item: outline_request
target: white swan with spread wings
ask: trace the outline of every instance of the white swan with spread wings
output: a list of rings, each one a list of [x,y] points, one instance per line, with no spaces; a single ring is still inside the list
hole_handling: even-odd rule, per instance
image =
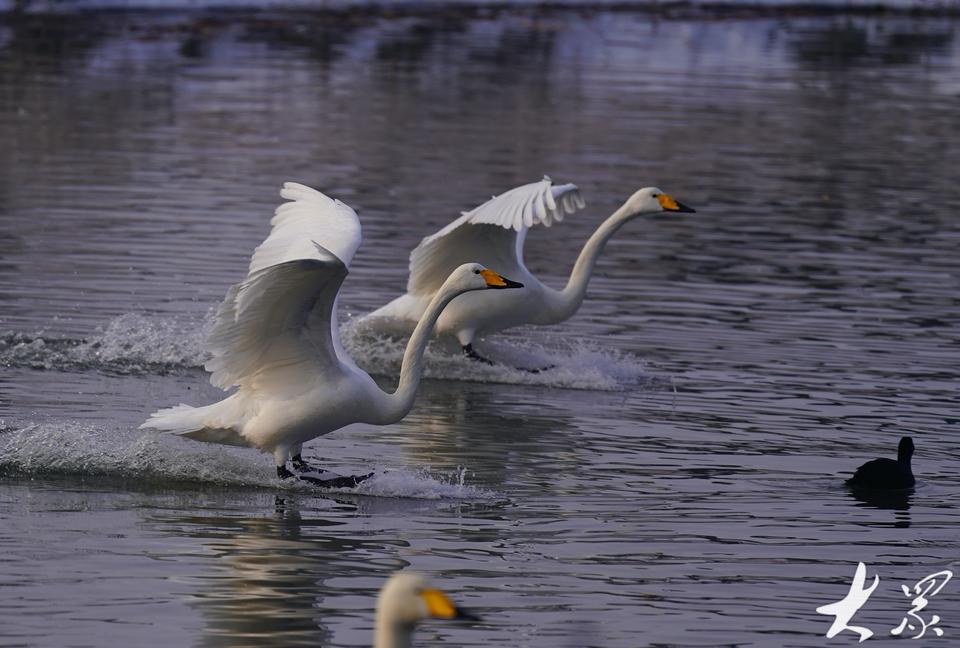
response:
[[[423,239],[410,255],[407,293],[363,318],[365,325],[384,330],[409,329],[420,317],[439,290],[442,276],[467,259],[497,267],[524,284],[522,289],[496,296],[474,293],[457,298],[441,315],[436,327],[439,332],[457,336],[466,356],[490,363],[473,349],[472,343],[480,336],[524,324],[552,324],[566,320],[578,310],[584,298],[593,269],[607,241],[624,224],[642,215],[664,212],[695,212],[654,186],[640,189],[599,226],[583,247],[565,287],[561,291],[548,287],[531,274],[524,264],[523,247],[528,230],[535,225],[549,226],[585,206],[576,184],[554,185],[548,177],[544,180],[514,188],[476,207],[434,234]]]
[[[206,364],[212,384],[224,389],[237,388],[235,393],[218,402],[202,407],[181,405],[156,412],[140,427],[157,429],[201,441],[255,447],[273,454],[280,478],[294,476],[285,466],[290,458],[298,472],[309,469],[301,457],[302,443],[355,422],[385,425],[402,419],[411,409],[422,372],[422,357],[438,315],[453,298],[468,291],[522,287],[477,263],[458,264],[446,272],[421,313],[404,355],[398,387],[392,394],[382,391],[370,376],[357,367],[341,346],[336,317],[336,299],[350,263],[362,239],[359,219],[351,207],[304,185],[286,182],[280,195],[289,201],[277,207],[269,236],[254,252],[246,279],[230,288],[218,311],[208,344],[212,357]],[[333,486],[355,485],[360,478],[343,478],[328,480],[307,479]]]

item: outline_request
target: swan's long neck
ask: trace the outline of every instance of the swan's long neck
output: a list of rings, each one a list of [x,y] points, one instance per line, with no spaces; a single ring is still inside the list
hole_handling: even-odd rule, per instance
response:
[[[571,317],[579,308],[585,296],[588,285],[596,263],[608,240],[627,222],[640,214],[630,210],[625,203],[602,223],[586,242],[579,255],[566,285],[561,291],[551,291],[544,314],[546,319],[540,323],[558,323]]]
[[[393,423],[403,418],[412,408],[423,370],[423,355],[439,316],[448,303],[463,291],[452,288],[441,287],[428,306],[415,328],[407,344],[403,358],[398,386],[392,394],[384,394],[375,421],[370,421],[382,424]]]
[[[389,619],[383,618],[379,614],[375,626],[375,637],[374,648],[411,648],[414,628],[413,624],[405,624],[393,621]]]

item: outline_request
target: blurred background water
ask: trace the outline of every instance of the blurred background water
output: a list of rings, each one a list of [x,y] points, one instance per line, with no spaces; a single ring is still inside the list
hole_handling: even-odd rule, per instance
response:
[[[421,645],[514,646],[823,646],[831,619],[813,611],[845,596],[858,560],[882,577],[880,587],[853,621],[877,632],[870,645],[884,645],[911,605],[898,587],[957,564],[957,369],[960,358],[960,184],[960,43],[956,19],[897,15],[687,17],[634,11],[448,8],[431,11],[308,13],[86,13],[8,18],[0,27],[0,640],[5,645],[361,646],[370,643],[375,593],[389,572],[409,565],[425,571],[486,621],[471,627],[431,624],[417,635]],[[211,310],[245,271],[251,250],[263,238],[283,180],[303,181],[358,208],[365,236],[340,298],[347,345],[360,365],[393,383],[403,341],[358,335],[350,321],[403,291],[408,250],[466,208],[544,174],[580,185],[588,209],[527,238],[529,267],[558,287],[592,229],[638,187],[655,184],[698,209],[698,214],[647,218],[629,225],[609,244],[580,313],[561,326],[509,332],[478,346],[511,365],[533,359],[558,366],[542,375],[474,364],[437,344],[415,410],[388,429],[357,425],[312,443],[304,454],[342,472],[376,469],[379,474],[355,492],[323,493],[276,483],[269,457],[137,431],[151,410],[179,402],[200,404],[218,397],[201,369]],[[883,500],[857,498],[841,482],[867,458],[891,456],[904,433],[915,439],[916,492]],[[960,633],[960,588],[954,580],[931,603],[946,637],[911,644],[950,645]]]

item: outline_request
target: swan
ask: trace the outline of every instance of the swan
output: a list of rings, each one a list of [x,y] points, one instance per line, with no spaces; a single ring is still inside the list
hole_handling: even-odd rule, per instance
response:
[[[433,618],[479,621],[479,618],[457,607],[443,591],[433,587],[425,576],[416,572],[405,571],[394,573],[383,586],[378,597],[375,625],[375,648],[409,648],[412,644],[412,636],[417,624],[422,620]]]
[[[885,458],[878,458],[865,463],[858,468],[853,476],[844,482],[849,486],[858,488],[879,489],[902,489],[914,487],[915,481],[911,465],[911,459],[914,452],[914,445],[911,437],[905,436],[900,439],[898,446],[898,456],[896,460]]]
[[[384,425],[401,420],[412,407],[422,371],[422,357],[439,314],[455,296],[470,291],[492,289],[516,289],[522,286],[479,264],[470,262],[451,269],[426,307],[406,347],[397,389],[392,393],[383,392],[368,374],[359,369],[341,345],[336,317],[336,298],[361,239],[360,223],[353,208],[304,185],[287,182],[280,195],[288,201],[277,207],[269,236],[254,251],[245,280],[231,287],[218,309],[207,344],[212,356],[205,366],[212,384],[225,390],[237,387],[237,391],[218,402],[198,408],[182,404],[155,412],[142,426],[201,441],[258,448],[274,455],[278,477],[285,479],[295,475],[285,467],[289,459],[297,471],[311,470],[301,456],[302,443],[355,422]],[[299,475],[301,479],[328,486],[353,486],[360,480],[354,477],[320,480]]]
[[[646,187],[637,191],[598,227],[582,248],[565,287],[561,290],[551,289],[530,273],[523,262],[523,246],[528,230],[535,225],[549,226],[586,205],[575,184],[555,185],[546,177],[541,181],[516,187],[476,207],[437,232],[424,238],[410,254],[407,293],[364,317],[360,322],[373,330],[410,332],[440,289],[440,278],[465,260],[473,260],[497,267],[524,284],[523,288],[495,298],[476,293],[458,298],[440,315],[436,331],[457,337],[465,355],[473,359],[493,364],[474,350],[473,341],[480,336],[524,324],[554,324],[568,319],[580,308],[596,263],[607,241],[626,223],[642,215],[664,212],[696,212],[656,187]]]

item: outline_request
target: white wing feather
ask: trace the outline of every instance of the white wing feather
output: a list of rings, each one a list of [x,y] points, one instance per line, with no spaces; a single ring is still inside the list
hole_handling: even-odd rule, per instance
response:
[[[249,382],[256,377],[278,369],[289,369],[302,362],[327,365],[338,361],[339,340],[334,311],[337,294],[347,271],[347,265],[360,244],[360,224],[355,212],[348,206],[303,185],[286,183],[280,195],[293,201],[278,206],[270,235],[255,251],[246,280],[230,288],[217,313],[215,323],[207,342],[212,357],[204,367],[211,372],[211,383],[224,389]]]
[[[526,230],[535,225],[549,226],[586,205],[574,183],[556,186],[546,177],[541,181],[517,187],[491,199],[468,212],[431,236],[426,237],[410,254],[407,294],[420,295],[434,293],[453,269],[463,263],[472,262],[484,263],[506,274],[523,265],[522,248]]]
[[[271,221],[272,229],[269,235],[253,254],[249,269],[250,276],[258,270],[292,260],[308,258],[322,258],[313,244],[318,244],[333,254],[348,267],[361,241],[361,230],[359,220],[354,210],[344,203],[302,184],[286,182],[279,195],[290,201],[279,205]]]

